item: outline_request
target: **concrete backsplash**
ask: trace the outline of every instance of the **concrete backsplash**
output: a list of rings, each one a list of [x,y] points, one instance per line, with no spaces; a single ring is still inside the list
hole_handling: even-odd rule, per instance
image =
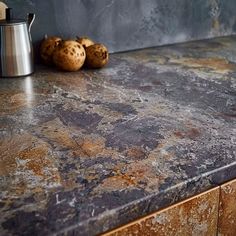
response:
[[[58,35],[65,38],[73,38],[77,35],[85,35],[89,36],[96,41],[101,42],[108,46],[110,52],[122,51],[134,49],[199,39],[232,34],[236,32],[236,0],[5,0],[4,2],[10,7],[14,8],[14,16],[25,17],[27,12],[36,12],[36,20],[32,30],[32,35],[35,45],[41,40],[45,34],[52,35]]]

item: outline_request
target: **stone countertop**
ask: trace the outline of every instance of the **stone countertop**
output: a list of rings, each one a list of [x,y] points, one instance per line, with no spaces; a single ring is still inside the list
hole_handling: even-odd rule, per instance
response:
[[[236,36],[228,37],[116,54],[111,55],[109,66],[100,70],[83,70],[73,73],[65,73],[41,66],[37,66],[35,75],[24,78],[0,80],[0,231],[0,235],[95,235],[131,221],[137,218],[204,191],[236,177]]]

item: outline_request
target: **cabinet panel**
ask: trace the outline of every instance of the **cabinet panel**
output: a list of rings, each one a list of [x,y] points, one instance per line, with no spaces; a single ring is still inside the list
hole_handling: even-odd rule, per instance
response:
[[[164,236],[194,236],[200,236],[215,236],[217,232],[217,228],[219,195],[219,189],[218,187],[196,196],[187,200],[174,205],[163,210],[131,223],[127,225],[112,231],[103,235],[106,236]]]
[[[235,236],[236,234],[236,179],[232,181],[227,183],[221,186],[220,193],[220,197],[219,216],[219,224],[218,235],[223,236]]]

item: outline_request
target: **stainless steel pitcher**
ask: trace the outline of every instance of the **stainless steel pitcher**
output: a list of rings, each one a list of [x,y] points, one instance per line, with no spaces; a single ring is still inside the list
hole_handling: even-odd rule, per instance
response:
[[[12,9],[7,7],[6,12],[6,20],[0,20],[0,77],[14,77],[25,76],[33,73],[34,71],[33,54],[33,50],[31,37],[30,32],[31,26],[35,18],[35,14],[31,13],[28,14],[28,20],[14,19],[12,16]]]

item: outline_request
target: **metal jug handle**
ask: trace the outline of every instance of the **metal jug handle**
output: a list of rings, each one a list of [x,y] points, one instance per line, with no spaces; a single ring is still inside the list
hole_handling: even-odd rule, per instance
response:
[[[31,27],[35,19],[35,14],[33,13],[29,13],[28,16],[28,27],[29,33],[31,31]]]

